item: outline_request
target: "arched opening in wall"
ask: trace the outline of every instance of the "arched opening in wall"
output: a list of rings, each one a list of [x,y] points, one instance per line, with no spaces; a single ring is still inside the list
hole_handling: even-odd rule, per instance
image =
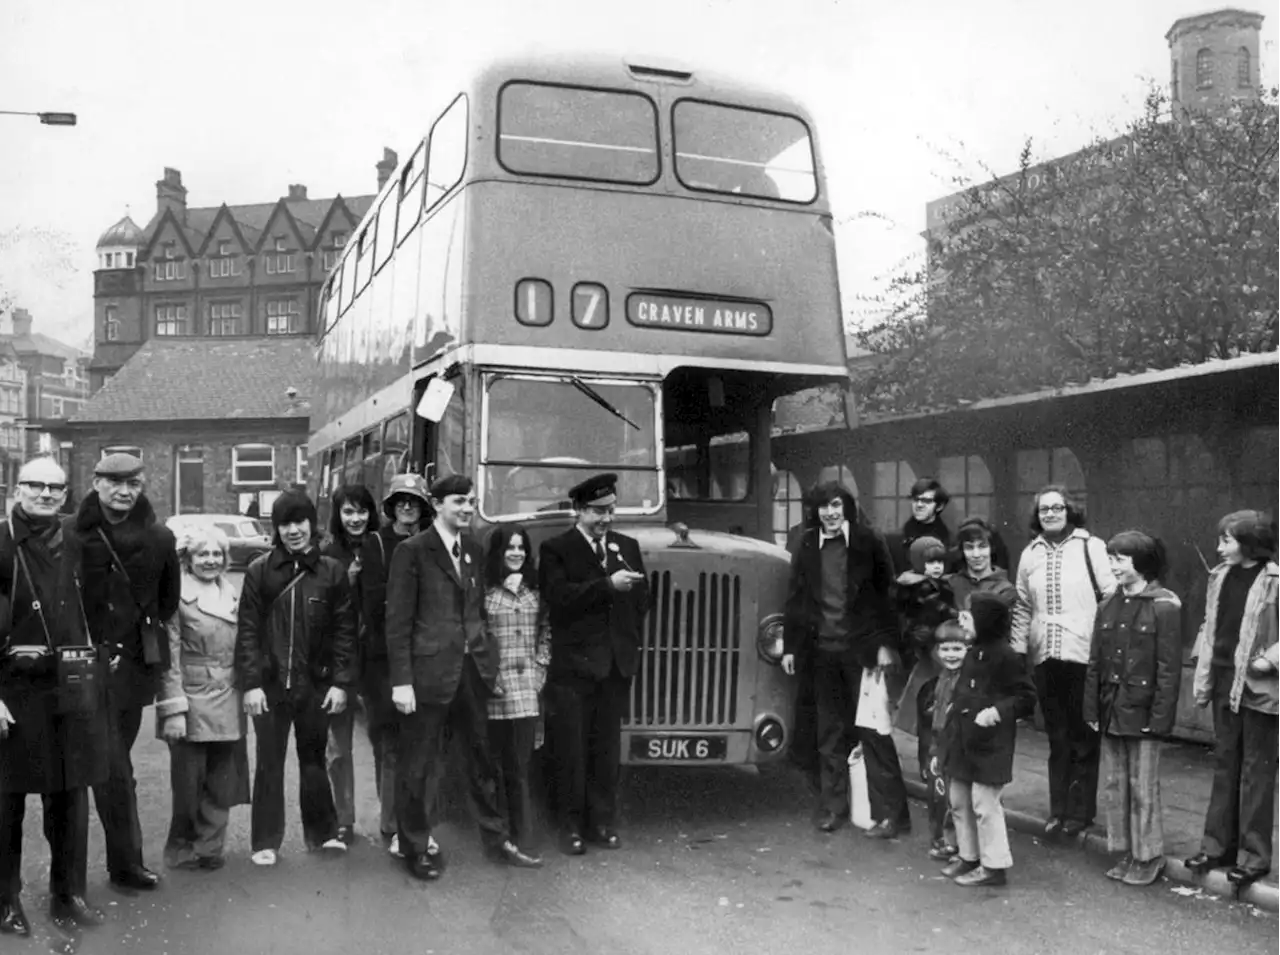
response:
[[[1016,467],[1017,479],[1015,500],[1018,512],[1014,520],[1007,522],[1018,530],[1029,534],[1027,527],[1030,518],[1035,493],[1042,487],[1049,484],[1058,484],[1066,487],[1070,496],[1077,502],[1087,507],[1087,492],[1083,468],[1076,456],[1068,447],[1059,447],[1050,449],[1019,450],[1016,454]]]
[[[887,534],[899,532],[910,515],[909,492],[917,477],[911,465],[903,460],[891,461],[877,461],[875,465],[870,513],[873,525],[882,532]]]
[[[1198,50],[1196,57],[1196,84],[1198,89],[1208,89],[1213,87],[1213,80],[1214,64],[1212,51],[1207,48]]]
[[[787,547],[789,534],[792,528],[803,521],[803,489],[799,481],[790,471],[778,470],[773,473],[773,529],[776,545]]]
[[[937,479],[950,496],[950,502],[943,514],[944,521],[953,531],[966,517],[980,517],[991,522],[994,508],[994,483],[988,467],[980,455],[968,455],[939,458]]]
[[[820,471],[816,483],[823,483],[831,481],[839,483],[852,493],[855,498],[860,498],[859,491],[856,480],[850,469],[841,463],[840,465],[828,465]]]

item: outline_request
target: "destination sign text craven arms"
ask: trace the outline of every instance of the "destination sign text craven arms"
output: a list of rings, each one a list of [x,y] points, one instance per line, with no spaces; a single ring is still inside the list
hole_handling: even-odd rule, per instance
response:
[[[668,328],[700,332],[761,336],[768,335],[772,328],[772,315],[768,306],[758,303],[710,299],[682,298],[641,293],[628,296],[626,312],[628,321],[634,326]]]

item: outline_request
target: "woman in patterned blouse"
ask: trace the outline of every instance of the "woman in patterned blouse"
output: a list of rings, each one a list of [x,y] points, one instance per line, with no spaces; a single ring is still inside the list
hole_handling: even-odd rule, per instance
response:
[[[498,683],[504,694],[488,700],[488,730],[493,755],[501,774],[500,796],[507,815],[511,839],[519,845],[529,844],[534,829],[529,775],[540,709],[539,694],[544,684],[550,659],[550,640],[545,608],[537,589],[537,573],[529,537],[522,525],[504,525],[496,529],[489,539],[486,566],[486,612],[489,629],[499,649]]]

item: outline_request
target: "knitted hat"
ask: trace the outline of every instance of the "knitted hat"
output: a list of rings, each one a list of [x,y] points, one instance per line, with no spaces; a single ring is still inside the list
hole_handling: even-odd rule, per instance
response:
[[[917,573],[923,574],[925,564],[930,561],[945,560],[946,554],[946,548],[936,537],[926,536],[917,539],[910,544],[909,551],[909,559],[912,569]]]

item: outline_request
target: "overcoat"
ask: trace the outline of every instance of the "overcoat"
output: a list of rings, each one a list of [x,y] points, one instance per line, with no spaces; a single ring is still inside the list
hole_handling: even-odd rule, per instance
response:
[[[0,662],[0,697],[15,719],[7,737],[0,741],[0,793],[51,793],[103,783],[109,774],[104,661],[99,672],[103,688],[97,712],[81,715],[59,714],[56,669],[52,661],[40,672],[24,675],[5,662]],[[0,523],[0,626],[5,629],[0,645],[12,638],[15,644],[44,643],[44,629],[33,607],[33,597],[40,600],[52,647],[86,645],[88,637],[77,586],[76,565],[68,553],[62,527],[56,523],[44,534],[25,522],[17,506],[10,522]],[[15,547],[22,545],[35,587],[17,563]]]
[[[160,662],[150,667],[144,664],[138,630],[144,614],[159,623],[169,619],[178,608],[181,572],[173,533],[158,521],[146,495],[141,495],[123,523],[107,525],[96,490],[86,495],[75,515],[63,521],[63,532],[69,556],[79,567],[85,609],[94,641],[123,658],[111,676],[111,705],[119,709],[139,708],[153,703],[160,675],[169,665],[168,641],[159,642]],[[109,537],[123,567],[123,573],[99,533],[101,529]]]
[[[542,543],[539,563],[540,591],[546,604],[551,631],[551,661],[547,679],[552,683],[571,681],[602,681],[609,677],[613,665],[624,678],[633,678],[637,668],[642,637],[642,622],[650,601],[647,577],[625,592],[614,590],[609,577],[619,570],[630,569],[643,575],[645,571],[638,542],[629,536],[609,531],[604,538],[606,562],[603,566],[582,531],[575,527]]]
[[[970,648],[961,667],[944,730],[947,737],[945,771],[953,780],[1001,787],[1011,782],[1018,719],[1032,716],[1036,703],[1035,688],[1022,659],[1011,647],[1003,634],[986,640],[979,638]],[[995,707],[1001,720],[993,727],[980,727],[974,722],[977,714],[988,707]]]
[[[158,724],[171,715],[185,715],[187,741],[197,743],[240,740],[246,734],[246,718],[242,704],[242,695],[236,685],[235,664],[238,601],[231,585],[221,578],[214,584],[204,584],[184,572],[181,601],[177,614],[165,624],[170,646],[171,663],[162,678],[156,706]]]
[[[453,701],[462,677],[465,655],[470,654],[485,685],[492,691],[496,684],[499,656],[485,622],[481,548],[467,536],[460,537],[460,576],[435,525],[398,545],[391,556],[387,585],[386,614],[386,639],[392,687],[412,685],[419,703],[443,705]]]

